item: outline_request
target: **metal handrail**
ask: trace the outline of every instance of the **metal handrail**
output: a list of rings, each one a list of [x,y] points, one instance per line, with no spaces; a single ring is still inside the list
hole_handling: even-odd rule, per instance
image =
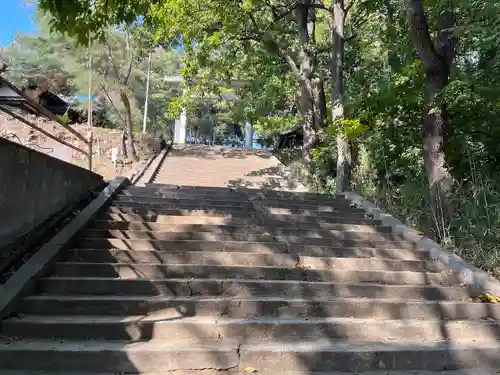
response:
[[[48,137],[68,147],[72,148],[72,149],[85,155],[87,155],[87,152],[82,149],[75,146],[65,141],[60,139],[41,128],[37,126],[25,119],[21,116],[7,109],[3,106],[0,106],[0,111],[1,111],[11,116],[24,123],[43,134]]]
[[[88,169],[92,171],[92,156],[93,152],[92,148],[93,142],[93,136],[91,130],[88,134],[88,138],[61,121],[56,115],[31,99],[20,90],[9,82],[4,78],[0,76],[0,85],[5,85],[6,86],[18,95],[32,107],[51,120],[56,122],[75,136],[80,140],[84,142],[87,147],[87,151],[84,150],[56,137],[48,132],[37,126],[21,116],[13,112],[5,107],[0,105],[0,111],[1,111],[13,117],[50,138],[70,148],[87,156],[88,165]]]

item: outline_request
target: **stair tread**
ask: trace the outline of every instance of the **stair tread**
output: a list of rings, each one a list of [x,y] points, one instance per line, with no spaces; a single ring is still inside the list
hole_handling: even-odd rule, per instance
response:
[[[317,281],[295,280],[278,280],[237,278],[222,278],[212,277],[202,278],[192,277],[180,278],[176,277],[172,278],[153,278],[143,277],[135,279],[126,279],[118,277],[97,277],[79,276],[75,277],[50,275],[51,276],[40,279],[41,280],[53,280],[60,281],[71,280],[75,281],[84,280],[107,281],[118,281],[125,280],[143,282],[164,282],[168,281],[173,282],[209,282],[220,283],[224,282],[243,283],[260,283],[296,285],[306,285],[310,284],[314,285],[351,286],[370,286],[370,285],[382,287],[401,288],[406,288],[410,285],[402,284],[384,284],[376,282],[364,282],[360,283],[331,281]],[[434,288],[439,287],[457,289],[464,289],[464,287],[460,285],[451,285],[429,284],[427,285],[413,285],[416,287],[427,288]]]
[[[355,283],[376,282],[386,285],[458,285],[460,281],[457,275],[445,272],[409,271],[376,270],[356,269],[324,268],[311,269],[306,267],[263,266],[227,265],[179,264],[151,263],[111,263],[59,262],[54,265],[53,275],[67,276],[71,275],[84,276],[95,274],[112,279],[118,278],[123,279],[142,279],[146,277],[158,277],[164,280],[171,278],[199,279],[216,277],[220,278],[274,280],[300,279],[306,281],[334,281]]]
[[[261,229],[267,227],[267,225],[258,225],[244,221],[238,221],[216,224],[188,224],[153,222],[138,220],[129,220],[125,221],[112,218],[99,217],[91,221],[94,223],[111,224],[121,225],[128,224],[141,224],[156,223],[159,227],[168,231],[172,230],[176,231],[183,228],[197,228],[210,230],[215,229],[235,228],[236,229]],[[279,221],[275,224],[282,224],[273,228],[277,231],[352,231],[352,229],[373,229],[373,230],[385,228],[389,232],[373,232],[376,233],[390,233],[389,228],[381,225],[353,224],[332,224],[332,225],[343,229],[331,229],[327,227],[323,228],[319,226],[315,229],[310,229],[298,228]]]
[[[218,302],[223,302],[227,301],[240,302],[252,302],[256,301],[271,302],[302,303],[323,303],[350,302],[352,303],[369,301],[390,304],[410,304],[447,305],[471,305],[484,306],[485,309],[491,309],[500,310],[500,305],[496,304],[488,304],[481,302],[454,300],[438,300],[416,299],[409,299],[403,300],[396,298],[336,297],[332,297],[327,299],[315,297],[304,298],[267,296],[243,297],[198,296],[159,296],[137,295],[115,296],[117,295],[68,295],[46,294],[38,294],[24,297],[23,300],[52,300],[54,299],[66,301],[87,301],[91,300],[98,301],[108,301],[112,300],[127,301],[173,301]]]
[[[264,266],[279,267],[294,267],[298,265],[312,269],[333,269],[337,268],[356,269],[364,268],[373,270],[416,271],[437,271],[443,269],[439,264],[428,259],[424,259],[418,254],[414,256],[409,255],[397,257],[395,253],[392,258],[382,252],[333,254],[315,255],[302,255],[298,252],[292,252],[284,253],[239,251],[235,252],[205,251],[183,251],[147,250],[81,249],[72,249],[65,261],[78,262],[94,262],[98,263],[103,262],[116,264],[133,262],[142,264],[159,263],[172,265],[177,264],[222,265],[230,266],[237,265],[252,267]]]
[[[237,217],[207,216],[197,215],[199,216],[187,215],[167,215],[148,213],[150,214],[116,213],[102,212],[99,217],[101,221],[106,219],[119,222],[146,223],[157,223],[167,225],[185,225],[202,221],[204,225],[222,225],[239,226],[254,225],[258,222],[254,217],[249,218]],[[305,226],[317,226],[324,228],[341,225],[359,225],[373,227],[381,227],[381,221],[373,219],[364,219],[359,223],[351,223],[331,222],[325,221],[325,217],[320,220],[304,222],[299,220],[295,220],[291,217],[277,217],[267,218],[260,225],[270,226],[279,224],[279,227],[292,228],[296,228],[299,223]],[[179,224],[179,220],[182,220],[182,224]]]
[[[472,368],[474,369],[461,370],[427,371],[425,370],[416,372],[412,370],[398,370],[389,372],[385,370],[359,371],[352,372],[338,371],[320,372],[307,370],[287,371],[259,371],[258,375],[497,375],[498,371],[491,369]],[[2,370],[2,375],[116,375],[116,372],[98,372],[62,371],[47,371],[25,370]],[[204,370],[176,370],[174,375],[240,375],[243,373],[238,370],[232,370],[224,371],[212,369]],[[136,373],[136,374],[145,375],[165,375],[164,371],[160,373],[145,372]]]
[[[220,325],[229,324],[300,324],[308,325],[330,323],[361,325],[366,324],[375,324],[397,326],[416,326],[429,324],[440,325],[445,328],[466,327],[471,329],[480,325],[496,327],[500,322],[492,319],[452,319],[448,320],[436,319],[388,319],[366,318],[340,317],[313,317],[307,318],[285,317],[268,317],[236,318],[220,317],[198,316],[183,316],[179,318],[168,320],[161,313],[150,315],[75,315],[70,316],[64,315],[24,315],[21,317],[12,317],[5,320],[8,322],[16,323],[63,324],[90,324],[94,323],[99,324],[106,324],[152,322],[159,324],[177,324],[181,323],[198,324],[216,324]]]
[[[274,340],[258,340],[241,344],[231,339],[213,340],[199,340],[195,339],[177,340],[160,340],[154,339],[147,341],[130,342],[132,341],[77,340],[18,339],[10,340],[4,339],[0,344],[0,351],[58,351],[81,352],[124,351],[154,351],[158,352],[167,351],[181,352],[226,351],[242,350],[249,351],[260,351],[264,350],[277,353],[289,351],[294,352],[313,352],[317,351],[340,352],[347,352],[351,351],[359,353],[380,352],[390,351],[399,352],[417,351],[421,352],[432,351],[446,351],[452,349],[476,349],[480,347],[500,350],[500,342],[496,341],[478,342],[472,342],[468,340],[462,342],[444,343],[423,343],[415,344],[393,343],[351,342],[344,340],[319,339],[315,340],[303,340],[292,342],[281,342]]]
[[[408,271],[372,270],[355,269],[351,270],[341,269],[337,269],[329,267],[322,267],[304,268],[292,266],[288,267],[287,266],[261,265],[256,266],[242,265],[227,265],[211,264],[209,265],[193,263],[180,263],[172,264],[147,262],[145,263],[121,262],[114,263],[108,262],[86,262],[65,261],[55,263],[61,265],[66,264],[71,265],[75,264],[82,265],[103,266],[118,267],[122,266],[141,267],[145,267],[149,266],[154,267],[199,267],[222,268],[240,268],[257,269],[261,268],[266,269],[298,269],[304,271],[325,271],[348,272],[381,272],[388,273],[386,272],[395,273],[417,273],[438,274],[442,272],[417,271]]]
[[[203,342],[192,339],[171,341],[169,340],[154,340],[137,342],[104,340],[57,340],[35,339],[15,339],[11,340],[0,340],[0,350],[7,351],[23,350],[26,351],[55,351],[90,352],[113,351],[165,351],[169,350],[178,351],[202,351],[209,350],[234,351],[237,347],[237,343],[227,340],[223,342],[215,340],[203,340]]]
[[[319,260],[324,259],[336,259],[348,261],[351,260],[363,260],[392,261],[390,262],[396,261],[422,263],[431,262],[431,259],[426,260],[395,258],[378,257],[374,256],[368,257],[364,257],[348,256],[344,257],[323,255],[313,256],[315,255],[301,255],[300,252],[286,253],[276,253],[272,252],[259,254],[259,253],[244,251],[232,252],[240,256],[247,256],[249,257],[266,255],[271,256],[284,257],[296,259],[297,256],[304,258],[313,260],[315,259]],[[113,249],[91,248],[85,248],[73,247],[70,252],[84,252],[88,251],[107,252],[123,252],[138,253],[167,254],[172,256],[189,254],[196,255],[208,256],[216,254],[220,256],[221,252],[208,250],[209,251],[192,251],[160,250],[138,249],[140,250],[128,249]],[[414,252],[422,252],[426,253],[425,251],[417,250]]]
[[[251,232],[260,231],[272,227],[274,232],[289,232],[296,233],[309,232],[324,233],[340,231],[347,232],[355,232],[385,234],[391,233],[390,227],[378,225],[356,224],[323,224],[304,226],[299,228],[295,225],[288,225],[282,222],[278,222],[274,225],[266,224],[264,225],[257,222],[241,221],[236,221],[232,220],[226,223],[187,224],[171,222],[159,222],[135,220],[129,220],[125,221],[114,218],[107,219],[102,217],[92,221],[93,225],[92,228],[99,228],[114,229],[122,227],[130,227],[143,228],[139,230],[158,230],[172,232],[182,232],[187,230],[191,231],[195,230],[201,232],[212,231],[226,233],[226,232],[247,230]]]
[[[325,238],[334,240],[336,237],[325,237],[329,234],[333,235],[346,233],[352,236],[359,234],[367,235],[368,234],[384,236],[397,236],[390,233],[366,232],[361,231],[331,230],[324,230],[325,235],[313,234],[318,231],[311,230],[289,229],[290,234],[283,234],[279,233],[282,229],[269,228],[253,226],[254,231],[245,233],[246,232],[231,233],[233,232],[216,232],[212,230],[194,229],[187,228],[183,230],[176,231],[170,230],[144,229],[130,229],[108,228],[89,228],[84,234],[115,233],[137,233],[150,234],[154,233],[161,234],[173,234],[180,235],[189,233],[190,234],[198,234],[202,235],[206,234],[221,235],[250,235],[255,236],[259,235],[289,238],[295,238],[302,237],[295,233],[303,233],[306,237],[317,238]],[[229,228],[233,227],[230,224],[225,226],[218,226],[222,229],[225,227]],[[381,239],[382,240],[392,241],[390,239]]]
[[[287,245],[287,242],[276,241],[271,238],[264,240],[222,240],[200,239],[171,239],[167,240],[149,239],[141,239],[119,238],[113,236],[103,237],[87,237],[84,232],[80,240],[98,240],[107,241],[112,240],[133,242],[158,243],[172,244],[179,243],[184,243],[203,244],[208,242],[213,243],[228,244],[237,244],[241,245],[252,244],[283,245]],[[384,245],[382,244],[392,245],[386,249],[395,249],[408,250],[408,248],[398,247],[398,243],[403,241],[373,240],[354,240],[332,239],[330,245],[299,244],[292,243],[293,246],[321,246],[325,248],[332,247],[332,248],[339,247],[334,245],[339,245],[342,247],[350,247],[350,245],[344,245],[344,241],[353,243],[360,242],[368,242],[373,244]],[[360,247],[369,247],[371,246],[364,245]],[[381,247],[383,250],[385,247]]]

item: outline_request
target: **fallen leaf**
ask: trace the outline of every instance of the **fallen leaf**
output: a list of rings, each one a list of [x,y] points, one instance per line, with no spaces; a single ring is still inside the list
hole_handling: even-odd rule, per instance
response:
[[[475,302],[479,302],[495,304],[500,304],[500,296],[494,295],[490,293],[486,292],[485,292],[473,298]]]
[[[256,373],[257,371],[257,370],[251,367],[248,367],[244,369],[244,372],[249,373]]]
[[[295,267],[295,268],[304,269],[312,269],[312,267],[310,266],[305,265],[301,264],[297,264]]]

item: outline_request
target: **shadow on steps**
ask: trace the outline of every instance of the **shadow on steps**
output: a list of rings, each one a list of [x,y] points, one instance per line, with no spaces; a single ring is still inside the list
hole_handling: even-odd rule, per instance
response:
[[[51,275],[39,281],[37,294],[24,298],[19,315],[3,323],[3,334],[9,337],[0,353],[0,364],[7,369],[34,369],[100,372],[137,373],[211,369],[241,371],[248,367],[275,374],[288,370],[312,375],[316,372],[382,370],[441,370],[468,367],[500,367],[498,332],[499,306],[468,302],[472,292],[457,284],[455,276],[428,262],[428,254],[406,245],[371,219],[311,214],[306,222],[294,219],[301,211],[275,215],[266,209],[266,198],[253,200],[252,192],[240,196],[248,203],[236,216],[234,206],[212,204],[212,211],[187,215],[187,210],[165,215],[146,207],[140,212],[121,212],[121,205],[102,213],[80,237],[64,262],[57,263]],[[213,202],[221,201],[229,191],[198,188],[197,192],[214,197]],[[342,213],[350,208],[338,205]],[[183,199],[193,199],[188,193]],[[149,187],[142,193],[153,192]]]

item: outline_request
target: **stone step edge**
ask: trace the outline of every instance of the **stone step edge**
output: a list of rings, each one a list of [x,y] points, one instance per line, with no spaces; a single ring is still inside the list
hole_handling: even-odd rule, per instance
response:
[[[342,193],[342,196],[354,204],[363,209],[376,220],[379,220],[383,226],[392,228],[393,233],[401,235],[404,239],[414,244],[415,248],[428,251],[432,260],[447,267],[455,272],[461,280],[463,284],[472,287],[477,294],[484,292],[489,292],[495,295],[500,295],[500,281],[488,273],[468,263],[462,258],[455,254],[445,250],[437,243],[420,232],[406,225],[398,219],[387,213],[371,202],[365,199],[356,193],[350,191]]]
[[[345,282],[323,281],[287,280],[248,279],[222,278],[167,278],[157,279],[144,277],[131,279],[116,277],[118,278],[100,277],[79,277],[57,276],[51,276],[39,279],[41,282],[46,281],[60,282],[75,281],[118,282],[150,283],[154,283],[158,282],[163,283],[195,283],[230,284],[264,284],[287,285],[287,286],[294,285],[300,286],[309,285],[315,286],[328,285],[340,287],[355,287],[353,286],[381,287],[393,289],[397,288],[404,289],[412,288],[433,289],[445,289],[461,290],[465,287],[459,286],[436,284],[383,284],[375,282],[365,282],[361,283]]]
[[[244,245],[253,244],[257,245],[282,246],[306,246],[332,248],[337,248],[340,246],[334,246],[296,243],[289,244],[285,241],[273,240],[272,235],[269,241],[249,241],[227,240],[186,239],[180,239],[162,240],[143,238],[125,238],[115,237],[111,235],[107,237],[85,237],[85,231],[79,239],[79,240],[84,241],[88,240],[93,241],[107,241],[111,240],[120,241],[145,241],[148,243],[160,243],[169,244],[180,243],[193,244],[200,243],[198,244],[215,243],[228,244],[229,247],[232,244]],[[339,247],[360,247],[356,242],[368,242],[372,244],[379,245],[388,244],[394,247],[375,247],[376,249],[397,250],[415,250],[410,244],[406,247],[397,247],[398,243],[405,241],[391,240],[348,240],[332,239],[332,243],[343,241],[347,241],[347,244],[343,244]],[[370,246],[364,245],[363,247],[370,247]]]
[[[108,224],[120,223],[116,225],[122,225],[123,223],[138,224],[142,224],[146,225],[150,224],[154,224],[160,227],[174,227],[191,226],[195,225],[200,226],[200,232],[204,232],[204,227],[213,227],[222,229],[225,228],[235,228],[242,229],[246,228],[253,229],[251,228],[265,229],[266,226],[255,222],[250,222],[248,221],[239,223],[237,222],[232,222],[220,224],[193,224],[169,223],[152,221],[130,220],[125,221],[123,220],[99,218],[93,220],[92,223],[110,223]],[[275,224],[283,224],[273,227],[275,230],[294,231],[298,232],[305,231],[333,231],[356,232],[358,231],[342,229],[331,229],[327,227],[321,227],[322,223],[318,223],[318,227],[314,229],[303,229],[293,225],[285,226],[282,221],[276,221]],[[363,233],[374,233],[387,234],[387,232],[379,232],[375,229],[387,229],[389,228],[380,225],[358,224],[350,224],[334,223],[329,225],[348,226],[353,226],[370,228],[374,228],[375,232],[367,232],[359,231]]]
[[[466,327],[472,329],[476,326],[492,326],[492,330],[498,328],[500,322],[492,319],[394,319],[372,318],[340,317],[309,317],[305,318],[291,317],[276,317],[264,316],[248,318],[238,318],[199,316],[185,316],[179,319],[170,320],[160,315],[82,315],[78,314],[69,316],[56,314],[50,315],[27,314],[20,316],[14,316],[6,319],[1,323],[60,324],[73,324],[77,325],[90,324],[124,324],[146,322],[150,322],[156,324],[174,325],[181,324],[206,324],[229,325],[233,324],[250,325],[281,325],[296,324],[307,325],[330,324],[362,325],[373,324],[387,324],[405,326],[416,326],[428,324],[442,324],[443,328]]]
[[[112,301],[114,300],[128,302],[195,302],[199,303],[208,302],[212,302],[216,303],[223,302],[267,302],[271,303],[276,302],[299,303],[331,303],[346,302],[355,304],[369,302],[373,303],[378,302],[388,304],[411,304],[439,306],[448,305],[483,305],[490,309],[496,309],[500,310],[500,305],[496,304],[487,304],[483,302],[477,302],[466,300],[438,300],[406,299],[402,301],[401,299],[357,297],[334,297],[326,299],[312,296],[308,298],[263,296],[247,297],[195,296],[160,296],[138,295],[123,295],[118,296],[112,295],[67,295],[46,294],[42,295],[31,295],[22,298],[26,301],[50,301],[54,300],[69,301]]]
[[[244,202],[267,202],[272,204],[291,203],[289,204],[308,205],[313,206],[317,205],[324,206],[332,206],[336,204],[351,205],[350,201],[342,197],[335,197],[323,200],[305,199],[290,197],[271,196],[259,195],[259,193],[248,194],[239,192],[227,192],[223,194],[215,192],[200,192],[172,190],[161,190],[145,192],[141,191],[130,192],[128,189],[119,193],[117,196],[120,200],[155,200],[162,199],[176,201],[176,200],[195,201],[203,200],[203,201],[226,202],[233,202],[237,203]]]
[[[101,212],[101,216],[118,215],[136,216],[141,219],[135,221],[148,222],[158,222],[156,221],[151,221],[151,217],[159,218],[208,219],[230,220],[232,222],[245,221],[255,223],[262,223],[260,225],[270,225],[276,223],[293,223],[297,225],[308,224],[319,224],[314,221],[315,216],[307,216],[297,219],[292,215],[274,215],[250,214],[247,216],[233,216],[221,214],[200,213],[184,215],[154,212],[150,210],[146,210],[134,209],[122,211],[115,211],[108,207],[108,209]],[[320,217],[322,223],[326,225],[335,224],[349,224],[360,225],[381,226],[381,221],[368,218],[337,216]]]
[[[498,371],[477,368],[466,370],[457,370],[429,371],[425,370],[416,372],[409,370],[400,370],[392,371],[380,370],[348,372],[341,371],[321,372],[306,370],[289,371],[285,370],[281,371],[258,371],[258,375],[498,375]],[[164,372],[147,372],[129,373],[132,375],[197,375],[241,375],[248,372],[251,368],[249,365],[246,372],[243,368],[243,372],[235,370],[222,371],[212,369],[196,370],[176,370]],[[117,375],[116,372],[94,372],[68,371],[47,371],[25,370],[2,370],[2,375]]]
[[[307,268],[299,266],[277,266],[261,265],[257,266],[241,265],[219,265],[191,263],[165,264],[167,263],[131,263],[119,262],[115,263],[103,262],[85,262],[63,261],[61,262],[56,262],[55,266],[106,266],[113,268],[116,267],[159,267],[166,268],[170,267],[174,268],[191,267],[219,268],[222,269],[228,268],[255,269],[267,269],[298,270],[306,272],[309,271],[315,271],[324,272],[328,271],[337,272],[381,272],[393,274],[442,274],[442,272],[436,271],[402,271],[380,270],[352,269],[344,269],[340,270],[331,268],[323,268],[317,267]],[[192,278],[187,278],[187,280],[192,280]]]
[[[383,262],[399,262],[417,264],[429,263],[431,260],[419,259],[389,258],[372,256],[368,257],[347,256],[345,257],[322,255],[301,255],[298,251],[283,253],[276,253],[274,252],[264,253],[241,251],[236,252],[204,251],[183,251],[155,250],[141,249],[137,250],[133,249],[125,249],[81,248],[75,247],[70,249],[69,255],[79,252],[90,252],[107,253],[111,255],[114,253],[123,253],[148,254],[166,255],[174,257],[187,255],[210,259],[210,256],[222,256],[228,253],[228,258],[232,254],[236,254],[241,257],[255,258],[266,256],[270,257],[285,258],[296,261],[296,264],[300,265],[304,262],[323,261],[328,261],[337,260],[345,262],[356,261],[368,262],[372,261]],[[271,267],[281,267],[276,265],[267,265]],[[249,264],[244,266],[251,267]],[[139,264],[148,264],[149,262]],[[375,249],[378,250],[385,250],[383,249]]]
[[[399,352],[403,354],[417,351],[421,354],[436,351],[445,353],[451,350],[471,350],[475,351],[481,348],[495,350],[500,353],[500,343],[476,343],[466,342],[430,344],[404,344],[382,343],[358,342],[354,343],[343,340],[334,340],[299,341],[291,343],[268,341],[248,342],[244,344],[239,344],[232,339],[197,341],[199,340],[181,340],[170,342],[163,340],[154,340],[136,342],[120,341],[104,341],[68,340],[21,339],[6,343],[0,342],[0,351],[13,352],[26,351],[85,353],[94,352],[98,353],[107,352],[135,352],[139,351],[152,352],[166,352],[170,350],[174,352],[236,351],[258,352],[262,351],[278,353],[287,352],[302,352],[313,353],[317,351],[344,353],[350,352],[361,353],[388,352]]]
[[[259,236],[265,238],[288,240],[298,237],[303,238],[334,240],[338,239],[337,235],[347,233],[346,237],[365,236],[372,237],[380,236],[380,238],[375,238],[371,241],[397,241],[406,242],[403,238],[391,233],[368,232],[358,231],[330,230],[323,236],[308,235],[309,230],[295,230],[299,234],[288,233],[290,234],[274,233],[272,229],[261,231],[254,230],[254,232],[246,233],[239,233],[224,232],[220,233],[207,230],[200,230],[168,231],[164,231],[156,229],[131,229],[109,228],[87,228],[82,235],[88,238],[103,238],[102,233],[112,237],[116,235],[108,232],[113,231],[119,231],[119,235],[128,234],[136,234],[151,235],[158,234],[162,235],[167,234],[174,236],[180,236],[188,234],[198,235],[231,236],[241,236],[242,239],[246,236]],[[368,240],[365,238],[346,238],[350,240]],[[393,238],[382,238],[385,236],[393,236]],[[97,235],[97,237],[88,237],[92,234]],[[300,232],[305,232],[301,236]]]

